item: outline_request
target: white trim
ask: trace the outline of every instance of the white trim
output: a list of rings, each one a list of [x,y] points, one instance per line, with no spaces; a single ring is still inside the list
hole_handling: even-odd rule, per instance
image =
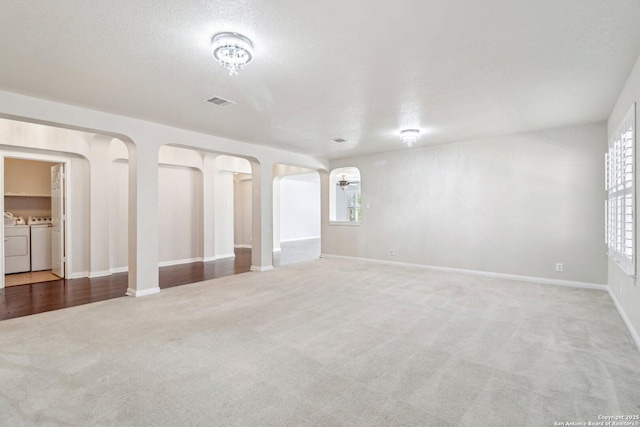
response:
[[[621,305],[617,299],[613,291],[609,287],[609,294],[619,314],[626,326],[639,351],[640,349],[640,334],[636,330],[631,322],[628,318]]]
[[[236,256],[235,255],[234,253],[229,253],[231,254],[224,254],[216,255],[216,259],[228,258],[232,258]]]
[[[234,248],[246,248],[251,249],[252,247],[252,245],[250,244],[238,244],[234,245]]]
[[[128,266],[123,266],[125,267],[121,267],[111,268],[110,271],[113,274],[117,273],[128,272]]]
[[[203,258],[199,257],[197,258],[191,258],[187,259],[175,260],[165,261],[159,262],[159,267],[163,267],[177,265],[192,263],[198,262],[202,262]]]
[[[103,270],[105,271],[89,272],[88,276],[90,279],[93,278],[103,277],[108,276],[112,274],[112,271],[110,270]]]
[[[277,248],[273,248],[272,251],[275,252],[281,252],[281,248],[279,247]]]
[[[290,239],[285,240],[281,240],[281,243],[288,242],[300,241],[309,240],[314,240],[319,239],[322,237],[320,236],[313,236],[311,237],[306,237]]]
[[[406,263],[365,258],[344,256],[328,254],[323,253],[320,257],[329,258],[348,259],[352,260],[369,262],[397,266],[408,267],[429,270],[449,272],[484,277],[513,280],[527,282],[562,286],[597,290],[606,291],[610,288],[605,284],[600,284],[585,282],[572,281],[526,276],[508,274],[473,270],[434,266],[429,265]]]
[[[361,222],[349,221],[329,221],[329,225],[342,226],[360,226],[361,224]]]
[[[215,261],[217,258],[214,256],[210,256],[212,257],[206,257],[202,259],[202,262],[206,262]]]
[[[256,266],[252,265],[250,268],[250,271],[262,272],[272,270],[274,267],[272,265],[266,266]]]
[[[135,297],[141,297],[160,293],[160,289],[159,287],[155,287],[155,288],[146,289],[138,291],[131,288],[128,288],[126,294],[127,295]]]
[[[87,271],[84,271],[80,272],[70,273],[68,278],[71,279],[76,279],[89,277],[89,272]]]

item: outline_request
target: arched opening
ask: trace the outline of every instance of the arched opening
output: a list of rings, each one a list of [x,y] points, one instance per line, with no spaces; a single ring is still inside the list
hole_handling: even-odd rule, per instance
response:
[[[321,199],[320,176],[317,171],[309,169],[276,164],[274,168],[273,199],[273,233],[274,265],[279,266],[316,259],[320,257],[321,247]]]
[[[329,219],[331,223],[354,224],[359,224],[362,220],[361,194],[362,194],[360,171],[355,167],[341,167],[331,171],[330,175],[329,192]]]

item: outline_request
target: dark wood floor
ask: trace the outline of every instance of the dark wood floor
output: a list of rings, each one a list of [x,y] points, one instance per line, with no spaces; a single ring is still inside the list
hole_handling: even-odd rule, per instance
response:
[[[85,278],[69,280],[64,279],[48,282],[16,286],[0,289],[0,320],[18,317],[116,298],[123,297],[128,287],[128,273],[118,273],[110,276],[91,279]],[[160,288],[164,289],[176,286],[217,278],[249,271],[251,264],[251,249],[235,249],[236,257],[218,260],[204,263],[200,262],[159,268]]]

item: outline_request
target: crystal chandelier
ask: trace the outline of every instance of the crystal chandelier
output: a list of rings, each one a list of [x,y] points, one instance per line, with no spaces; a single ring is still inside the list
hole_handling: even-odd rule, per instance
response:
[[[253,46],[251,41],[246,37],[236,33],[230,32],[223,32],[215,35],[212,40],[212,45],[213,55],[220,64],[229,71],[229,75],[237,75],[239,70],[243,69],[253,59]]]
[[[401,130],[400,136],[401,134],[401,139],[403,143],[407,144],[407,145],[410,149],[416,141],[420,138],[420,131],[416,129],[407,129],[402,131]]]

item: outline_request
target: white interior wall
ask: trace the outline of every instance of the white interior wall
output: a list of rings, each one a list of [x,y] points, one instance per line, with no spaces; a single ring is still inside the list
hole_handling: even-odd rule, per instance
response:
[[[201,258],[200,251],[200,241],[202,234],[201,224],[202,206],[202,175],[200,171],[195,169],[176,166],[159,165],[159,199],[160,243],[159,247],[160,253],[159,258],[162,266],[172,264],[197,261]]]
[[[606,261],[603,243],[603,158],[606,142],[605,124],[591,124],[439,146],[412,149],[331,162],[332,167],[356,166],[361,172],[363,213],[361,226],[325,225],[322,238],[324,253],[470,270],[600,284],[606,281]],[[555,272],[556,262],[564,263],[564,273]]]
[[[320,216],[321,212],[320,201],[320,187],[319,176],[316,172],[299,176],[289,176],[283,177],[280,181],[280,241],[282,242],[315,238],[319,238],[321,233],[321,225]]]
[[[119,272],[126,271],[128,267],[128,192],[122,190],[128,188],[128,162],[125,160],[115,160],[111,162],[109,179],[110,185],[109,203],[110,213],[110,266],[112,272]]]
[[[617,264],[609,259],[608,264],[608,283],[610,291],[624,318],[639,348],[640,346],[640,288],[636,278],[627,276]],[[640,56],[632,71],[626,84],[617,101],[607,124],[607,136],[611,135],[635,101],[636,105],[636,188],[640,187],[640,174],[638,170],[640,151],[637,145],[640,141],[640,133],[637,128],[640,123]],[[636,254],[640,245],[640,215],[636,214],[635,220],[636,228]],[[636,189],[636,197],[640,197],[640,192]],[[640,203],[636,199],[636,207],[640,206]]]
[[[159,222],[160,226],[159,253],[160,265],[170,265],[188,262],[194,262],[200,259],[200,241],[202,234],[202,176],[200,171],[193,168],[168,165],[159,165]],[[128,163],[123,160],[115,160],[111,165],[110,218],[112,232],[110,237],[111,245],[111,271],[123,271],[127,269],[128,257],[127,241],[128,231],[128,199],[127,195],[128,181]]]
[[[251,175],[238,173],[234,175],[234,247],[250,248],[252,241],[252,199],[251,195],[252,187]]]
[[[71,253],[72,258],[70,276],[72,278],[88,276],[90,269],[90,235],[91,231],[90,212],[90,164],[88,160],[84,158],[72,158],[70,166],[71,170],[70,179],[66,180],[69,187],[68,192],[71,198],[69,206],[70,212],[68,224],[71,228],[70,238],[72,242]]]
[[[216,258],[223,258],[235,256],[234,249],[234,197],[233,172],[220,171],[216,173],[215,188],[216,195],[215,200],[215,206],[216,230],[215,234],[216,248]]]

